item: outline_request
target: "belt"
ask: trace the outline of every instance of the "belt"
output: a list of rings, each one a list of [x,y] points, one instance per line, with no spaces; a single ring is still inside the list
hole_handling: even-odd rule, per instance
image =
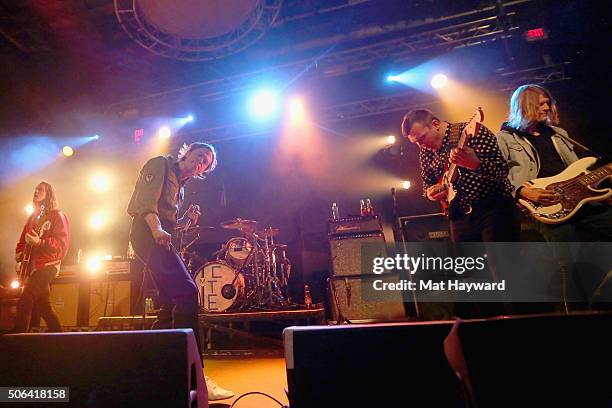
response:
[[[479,213],[486,210],[497,207],[504,204],[508,204],[514,207],[514,202],[511,196],[499,196],[495,197],[489,197],[470,204],[452,206],[449,209],[449,219],[456,219],[474,213]]]

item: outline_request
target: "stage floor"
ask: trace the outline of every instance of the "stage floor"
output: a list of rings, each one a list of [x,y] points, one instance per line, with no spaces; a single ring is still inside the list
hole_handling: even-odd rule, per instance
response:
[[[213,402],[209,404],[224,404],[229,405],[242,394],[255,391],[267,393],[288,406],[288,400],[284,390],[287,388],[286,370],[284,358],[233,357],[222,358],[218,357],[204,359],[204,372],[221,386],[234,392],[235,396],[231,399]],[[238,402],[237,407],[242,408],[278,408],[278,404],[265,396],[257,395],[250,395],[243,398]]]

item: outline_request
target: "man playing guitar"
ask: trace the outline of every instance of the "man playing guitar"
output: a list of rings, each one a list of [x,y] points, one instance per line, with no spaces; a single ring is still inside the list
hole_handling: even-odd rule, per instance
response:
[[[509,179],[516,188],[516,199],[522,198],[541,205],[551,205],[559,202],[560,198],[558,193],[552,189],[530,187],[527,182],[534,179],[555,176],[579,159],[576,150],[583,150],[588,156],[588,150],[570,138],[565,130],[557,126],[559,122],[556,104],[549,91],[539,85],[523,85],[516,89],[511,98],[508,122],[504,123],[497,137],[499,147],[510,168]],[[584,240],[597,240],[612,241],[612,211],[606,204],[589,204],[582,207],[572,219],[564,223],[552,225],[537,222],[537,228],[547,241],[556,242],[564,241],[577,242]]]
[[[55,191],[49,183],[41,182],[36,187],[32,202],[34,211],[28,219],[23,229],[18,243],[16,247],[16,261],[21,263],[19,273],[20,284],[24,286],[22,295],[17,305],[14,332],[29,332],[32,311],[35,306],[45,321],[50,332],[61,332],[61,327],[58,317],[51,307],[50,300],[50,283],[59,271],[61,261],[65,256],[68,250],[70,237],[68,219],[59,209]]]
[[[458,168],[458,176],[452,185],[457,196],[450,202],[447,211],[450,221],[452,240],[456,242],[471,241],[515,241],[519,239],[520,227],[517,211],[512,199],[513,188],[508,179],[508,167],[497,145],[494,134],[481,123],[476,123],[474,134],[469,137],[466,144],[461,148],[456,147],[456,135],[464,130],[467,124],[452,124],[438,119],[431,111],[424,109],[416,109],[405,114],[401,127],[402,133],[410,142],[418,145],[420,149],[419,159],[425,195],[431,201],[444,201],[448,199],[449,191],[438,183],[449,166],[455,164]]]

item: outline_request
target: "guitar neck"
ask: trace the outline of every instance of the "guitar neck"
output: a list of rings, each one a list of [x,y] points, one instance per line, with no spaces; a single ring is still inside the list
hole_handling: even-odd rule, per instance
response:
[[[461,135],[456,147],[460,149],[461,149],[466,146],[468,136],[464,129],[463,131],[462,129]],[[448,173],[448,178],[449,180],[453,180],[456,174],[457,170],[457,165],[453,163],[451,163],[448,168],[447,175]]]
[[[590,186],[596,184],[600,182],[604,179],[612,175],[612,163],[610,163],[597,169],[584,175],[579,178],[578,182],[585,186]]]

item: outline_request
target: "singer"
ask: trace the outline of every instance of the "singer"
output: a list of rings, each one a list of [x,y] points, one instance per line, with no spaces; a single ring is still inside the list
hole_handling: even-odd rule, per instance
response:
[[[216,151],[212,145],[198,142],[182,146],[177,158],[160,156],[151,159],[143,166],[137,181],[127,210],[133,219],[130,234],[130,240],[137,256],[143,261],[159,291],[159,297],[162,307],[153,328],[192,328],[201,354],[198,321],[198,290],[184,263],[171,242],[171,232],[177,229],[186,228],[196,223],[200,214],[197,206],[191,206],[182,219],[177,219],[184,196],[184,187],[187,181],[193,178],[203,179],[214,170],[217,164]],[[207,385],[210,401],[232,397],[233,393],[219,387],[207,378]]]

